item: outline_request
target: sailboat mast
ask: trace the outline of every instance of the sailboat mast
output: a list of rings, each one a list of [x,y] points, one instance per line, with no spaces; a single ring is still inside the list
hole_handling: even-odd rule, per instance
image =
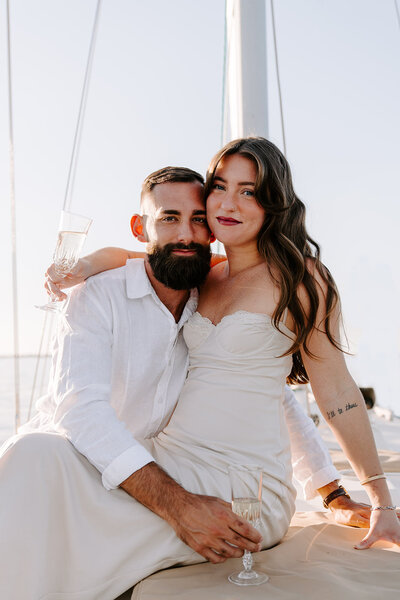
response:
[[[226,0],[226,57],[224,90],[225,88],[223,143],[239,137],[254,135],[268,136],[268,109],[267,76],[266,23],[266,9],[265,0]]]

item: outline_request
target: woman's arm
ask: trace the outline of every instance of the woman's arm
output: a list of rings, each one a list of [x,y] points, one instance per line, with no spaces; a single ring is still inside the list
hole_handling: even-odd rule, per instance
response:
[[[76,285],[81,283],[89,277],[98,273],[123,266],[125,265],[128,259],[146,257],[146,253],[142,252],[132,251],[115,247],[107,247],[96,251],[91,254],[81,258],[71,272],[64,276],[57,275],[53,264],[46,270],[44,287],[53,300],[65,300],[66,294],[62,290]],[[211,260],[212,267],[226,260],[226,255],[213,254]]]
[[[67,297],[61,290],[74,286],[82,282],[91,276],[104,271],[120,267],[125,265],[127,260],[133,258],[142,258],[147,255],[141,252],[137,252],[115,247],[107,247],[96,251],[86,256],[81,258],[71,272],[64,276],[57,275],[53,264],[47,269],[45,277],[45,287],[49,294],[56,300],[62,300]]]
[[[324,329],[326,285],[321,276],[313,272],[319,293],[320,305],[315,328],[308,341],[308,348],[314,357],[310,357],[302,350],[302,358],[317,402],[323,415],[327,421],[359,479],[363,480],[369,477],[383,473],[378,456],[363,397],[348,370],[344,358],[344,354],[330,343]],[[400,544],[400,529],[395,510],[388,510],[373,510],[371,514],[371,525],[368,535],[355,547],[359,549],[367,548],[381,538]],[[373,506],[392,506],[392,501],[385,479],[378,479],[364,485]],[[339,341],[339,309],[331,316],[332,330],[335,339]],[[305,291],[300,289],[299,297],[306,311],[308,307]]]

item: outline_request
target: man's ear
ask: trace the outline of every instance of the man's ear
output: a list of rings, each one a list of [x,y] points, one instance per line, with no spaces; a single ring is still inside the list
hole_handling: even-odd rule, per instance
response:
[[[138,214],[134,214],[131,219],[130,223],[132,232],[135,238],[142,242],[147,242],[147,240],[144,229],[143,217],[142,216]]]
[[[216,241],[216,239],[215,235],[211,232],[210,237],[210,243],[212,243]]]

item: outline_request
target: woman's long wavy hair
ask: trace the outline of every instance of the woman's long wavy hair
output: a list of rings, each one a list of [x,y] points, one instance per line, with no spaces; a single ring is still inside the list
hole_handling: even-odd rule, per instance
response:
[[[307,343],[314,328],[319,328],[322,324],[316,322],[319,303],[318,284],[309,269],[309,258],[326,285],[325,304],[325,314],[323,329],[332,345],[341,350],[340,342],[334,338],[331,329],[331,316],[336,307],[340,308],[339,295],[334,281],[328,270],[320,261],[320,247],[307,233],[305,225],[305,207],[294,191],[290,167],[285,157],[274,144],[262,137],[250,137],[232,141],[224,146],[213,158],[208,168],[205,186],[205,199],[210,194],[217,166],[224,157],[239,154],[253,161],[257,169],[257,176],[255,184],[255,196],[259,204],[265,211],[265,219],[258,235],[257,243],[259,252],[266,260],[271,276],[280,288],[280,299],[272,316],[274,326],[278,329],[286,308],[292,313],[296,326],[295,339],[287,354],[293,354],[293,368],[287,380],[291,383],[308,383],[308,377],[300,355],[300,347],[309,356],[313,356],[308,347]],[[298,297],[298,287],[302,285],[308,297],[307,314]]]

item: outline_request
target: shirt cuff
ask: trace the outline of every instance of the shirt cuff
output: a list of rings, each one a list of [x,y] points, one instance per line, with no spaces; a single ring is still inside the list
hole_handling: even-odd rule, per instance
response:
[[[129,448],[121,454],[109,464],[103,472],[102,477],[103,486],[108,490],[116,489],[119,485],[133,473],[154,460],[153,456],[141,445],[139,444]]]
[[[322,487],[333,481],[340,479],[340,475],[336,468],[332,465],[325,467],[314,473],[303,483],[302,482],[304,496],[306,500],[309,500],[317,496],[318,496],[317,490]]]

